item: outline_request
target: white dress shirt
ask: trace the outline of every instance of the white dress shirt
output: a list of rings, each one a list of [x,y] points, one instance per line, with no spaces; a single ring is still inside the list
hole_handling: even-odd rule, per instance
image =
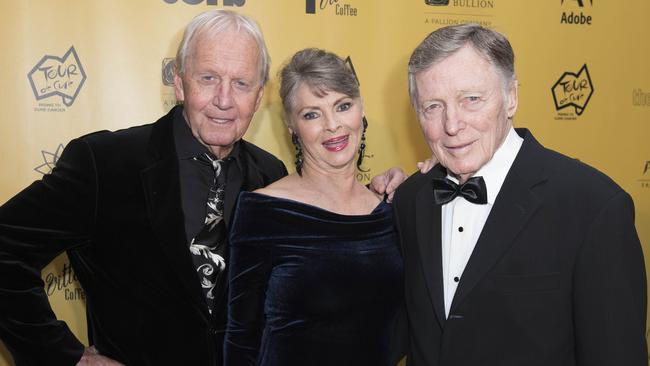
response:
[[[453,298],[459,283],[462,279],[462,274],[473,251],[485,223],[506,176],[523,142],[512,127],[504,142],[497,150],[490,161],[477,171],[473,176],[482,176],[485,182],[487,190],[487,204],[482,205],[470,203],[460,195],[442,206],[441,219],[442,239],[442,258],[445,316],[448,317]],[[447,178],[458,184],[459,180],[448,174]]]

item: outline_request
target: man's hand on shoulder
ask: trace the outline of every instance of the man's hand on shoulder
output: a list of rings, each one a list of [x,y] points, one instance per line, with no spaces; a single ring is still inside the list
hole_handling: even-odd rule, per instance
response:
[[[400,184],[404,182],[408,177],[402,169],[398,167],[393,167],[382,173],[372,178],[372,179],[369,185],[370,190],[378,194],[387,196],[387,202],[391,202],[394,194]],[[423,162],[418,162],[417,167],[420,173],[424,174],[431,170],[438,163],[438,159],[433,155]]]
[[[372,178],[372,179],[369,185],[370,190],[378,194],[387,196],[387,202],[391,202],[394,194],[397,188],[401,183],[405,181],[407,177],[403,170],[397,167],[394,167],[389,169],[385,172]]]
[[[82,357],[76,366],[125,366],[121,363],[104,356],[100,355],[96,348],[93,346],[86,348]]]
[[[418,169],[419,169],[420,173],[425,174],[428,172],[438,163],[438,159],[433,155],[431,157],[427,159],[423,162],[419,162],[416,164]]]

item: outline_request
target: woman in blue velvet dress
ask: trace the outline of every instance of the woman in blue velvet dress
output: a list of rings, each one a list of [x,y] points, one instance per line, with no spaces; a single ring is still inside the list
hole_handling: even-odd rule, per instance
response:
[[[321,50],[307,49],[297,53],[281,71],[281,94],[288,127],[297,150],[296,172],[263,189],[241,193],[230,233],[231,255],[228,324],[224,354],[226,366],[262,365],[266,366],[341,365],[395,365],[403,337],[396,328],[403,303],[402,263],[393,226],[391,206],[354,179],[365,149],[365,122],[359,88],[352,70],[338,56]]]

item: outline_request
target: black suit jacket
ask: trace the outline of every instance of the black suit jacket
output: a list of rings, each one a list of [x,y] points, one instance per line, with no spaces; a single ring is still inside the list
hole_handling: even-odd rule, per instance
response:
[[[129,365],[221,365],[223,331],[209,314],[186,242],[177,160],[172,129],[172,123],[183,123],[175,109],[155,123],[114,132],[102,131],[70,141],[52,173],[37,181],[0,207],[0,335],[19,365],[74,365],[83,352],[83,347],[64,323],[56,320],[52,312],[40,278],[40,269],[65,250],[86,293],[89,340],[104,354]],[[225,218],[228,223],[239,192],[264,186],[286,175],[286,169],[278,159],[249,143],[241,141],[242,174],[229,177],[225,201]]]
[[[626,366],[647,365],[646,324],[646,281],[643,255],[634,225],[634,208],[630,196],[605,175],[586,165],[542,147],[527,130],[518,130],[524,142],[504,182],[460,281],[447,320],[444,311],[441,254],[441,206],[434,204],[431,181],[434,176],[445,176],[445,170],[438,166],[426,174],[415,173],[399,188],[394,201],[394,209],[405,262],[406,300],[410,333],[408,365],[425,366],[569,366]]]

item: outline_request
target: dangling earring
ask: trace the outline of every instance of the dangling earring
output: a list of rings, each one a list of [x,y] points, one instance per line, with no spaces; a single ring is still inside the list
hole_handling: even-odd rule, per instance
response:
[[[303,157],[302,148],[298,137],[296,133],[292,133],[291,137],[296,151],[295,160],[296,172],[297,172],[299,176],[301,176],[303,161]]]
[[[361,138],[361,142],[359,148],[358,155],[359,153],[358,159],[356,164],[358,170],[362,170],[361,167],[363,160],[364,157],[366,144],[365,145],[366,137],[365,135],[368,125],[367,119],[364,115],[362,119],[363,125],[363,129]]]

